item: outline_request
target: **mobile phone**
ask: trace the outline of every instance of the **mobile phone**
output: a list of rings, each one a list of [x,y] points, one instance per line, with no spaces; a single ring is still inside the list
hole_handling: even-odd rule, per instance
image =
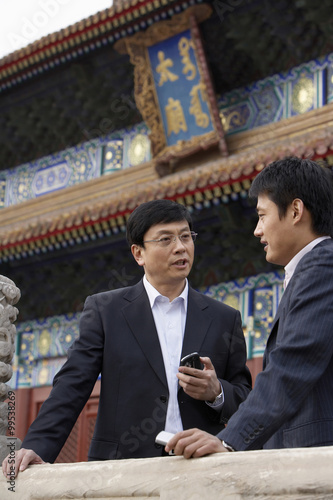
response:
[[[196,352],[194,352],[182,358],[180,362],[180,366],[185,366],[202,370],[203,368],[203,366],[200,360],[200,357],[198,353]]]
[[[165,446],[168,442],[174,435],[175,434],[166,431],[162,431],[156,436],[155,441],[157,443]]]

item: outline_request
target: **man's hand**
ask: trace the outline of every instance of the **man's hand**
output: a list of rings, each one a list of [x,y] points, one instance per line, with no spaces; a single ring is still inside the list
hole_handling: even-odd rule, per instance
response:
[[[175,455],[182,455],[186,458],[195,458],[214,453],[225,452],[229,451],[223,446],[221,441],[215,436],[199,429],[188,429],[190,430],[183,431],[176,434],[170,440],[165,447],[166,452],[173,450]]]
[[[15,453],[15,459],[12,455],[8,455],[3,461],[2,466],[3,473],[6,478],[14,479],[17,475],[19,471],[21,472],[25,470],[29,465],[40,464],[45,464],[41,457],[38,456],[33,450],[21,448],[20,450]]]
[[[202,370],[184,366],[179,366],[179,372],[177,375],[180,385],[186,394],[195,399],[213,402],[217,396],[221,393],[221,385],[218,379],[213,365],[209,357],[200,357],[201,362],[204,364],[204,369]]]

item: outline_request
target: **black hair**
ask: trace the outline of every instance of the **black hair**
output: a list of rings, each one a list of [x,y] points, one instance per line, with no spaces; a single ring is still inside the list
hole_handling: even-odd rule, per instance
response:
[[[143,203],[136,208],[131,214],[127,222],[127,240],[130,246],[133,244],[144,246],[143,240],[146,232],[153,226],[160,223],[166,223],[179,222],[184,220],[188,222],[190,230],[192,230],[192,219],[188,210],[182,205],[170,200],[163,199],[159,200],[155,200]]]
[[[277,205],[280,219],[286,215],[287,209],[294,199],[298,198],[302,200],[305,206],[311,215],[312,221],[312,229],[316,235],[332,235],[333,231],[333,177],[330,169],[311,160],[294,157],[287,157],[287,158],[273,162],[266,167],[257,175],[252,184],[249,193],[250,198],[257,198],[260,194],[264,194]]]

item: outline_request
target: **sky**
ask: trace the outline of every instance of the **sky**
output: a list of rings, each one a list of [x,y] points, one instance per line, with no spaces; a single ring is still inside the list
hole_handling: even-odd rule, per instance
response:
[[[28,45],[44,36],[64,28],[111,6],[113,0],[0,0],[0,58]]]

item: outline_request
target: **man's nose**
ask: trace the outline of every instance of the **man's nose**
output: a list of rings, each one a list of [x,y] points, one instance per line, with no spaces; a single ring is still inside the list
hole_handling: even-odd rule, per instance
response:
[[[254,236],[259,237],[261,237],[262,233],[262,230],[260,225],[259,222],[258,222],[254,230]]]

